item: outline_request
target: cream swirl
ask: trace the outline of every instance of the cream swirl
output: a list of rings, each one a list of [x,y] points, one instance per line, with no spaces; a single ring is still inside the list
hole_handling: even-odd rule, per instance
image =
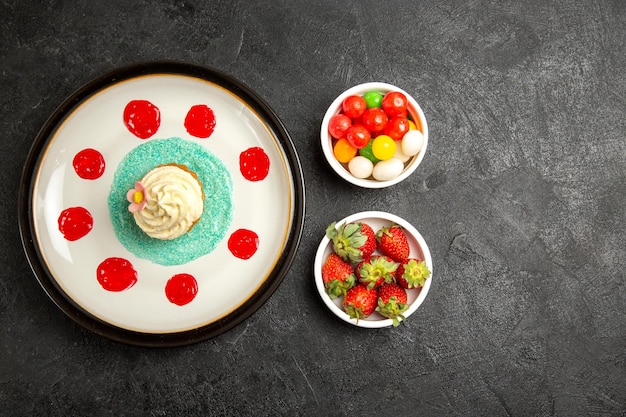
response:
[[[203,195],[201,187],[197,179],[189,172],[175,165],[164,165],[153,169],[145,175],[141,182],[145,189],[144,194],[146,204],[143,209],[133,213],[134,218],[137,224],[148,236],[163,240],[171,240],[183,235],[199,220],[203,210]]]

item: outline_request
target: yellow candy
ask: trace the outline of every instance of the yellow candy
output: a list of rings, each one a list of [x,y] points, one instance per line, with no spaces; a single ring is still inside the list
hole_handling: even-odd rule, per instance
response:
[[[357,153],[357,149],[353,146],[344,138],[337,141],[333,149],[334,156],[338,161],[342,163],[346,163],[350,161]]]
[[[409,130],[417,130],[417,126],[416,126],[415,122],[411,121],[413,120],[408,120],[409,124]]]
[[[380,135],[373,140],[372,145],[372,152],[376,158],[382,161],[387,160],[393,157],[396,151],[396,144],[394,140],[389,136],[385,135]]]

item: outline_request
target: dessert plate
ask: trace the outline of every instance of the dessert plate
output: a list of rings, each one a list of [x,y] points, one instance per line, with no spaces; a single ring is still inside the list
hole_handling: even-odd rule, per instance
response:
[[[287,130],[269,105],[253,91],[230,76],[210,68],[178,62],[144,63],[115,70],[81,87],[54,112],[36,137],[25,164],[19,196],[19,222],[23,247],[33,271],[44,290],[63,312],[87,329],[114,340],[138,346],[167,347],[196,343],[226,332],[249,317],[273,294],[288,272],[299,246],[304,220],[304,184],[299,158]],[[132,177],[151,164],[192,164],[203,181],[203,193],[216,204],[204,210],[202,219],[184,238],[154,242],[134,232],[136,225],[115,220],[129,214],[123,183],[141,180]],[[169,256],[181,250],[186,256]]]

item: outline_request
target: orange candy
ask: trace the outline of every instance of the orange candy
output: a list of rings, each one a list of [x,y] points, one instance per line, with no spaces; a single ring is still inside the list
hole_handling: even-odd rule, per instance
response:
[[[346,163],[350,161],[357,153],[357,149],[353,146],[344,138],[337,140],[333,148],[333,152],[335,157],[338,161],[342,163]]]

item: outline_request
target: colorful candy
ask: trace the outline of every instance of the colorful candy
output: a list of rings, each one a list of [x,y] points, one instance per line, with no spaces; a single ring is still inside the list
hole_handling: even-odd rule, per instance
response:
[[[374,164],[380,161],[379,159],[375,157],[372,150],[373,140],[373,138],[365,147],[358,150],[359,155],[364,157],[370,160]]]
[[[385,112],[391,117],[401,117],[406,118],[408,114],[407,106],[408,102],[406,96],[399,92],[388,92],[384,97],[381,103],[381,105]]]
[[[406,133],[410,130],[410,122],[407,118],[399,117],[394,117],[388,121],[384,127],[383,132],[384,134],[389,136],[395,140],[401,140]]]
[[[350,144],[356,148],[360,149],[366,146],[369,142],[371,138],[371,132],[361,125],[352,125],[348,130],[346,134],[346,138]]]
[[[393,179],[397,177],[401,174],[404,169],[404,163],[400,160],[396,158],[392,158],[387,160],[381,161],[374,166],[372,174],[375,179],[381,181],[387,181]]]
[[[382,132],[386,125],[388,121],[388,116],[382,108],[378,107],[369,108],[362,114],[361,119],[363,126],[372,132]]]
[[[404,169],[404,165],[422,150],[424,142],[420,121],[410,119],[407,97],[402,92],[394,91],[383,94],[377,91],[369,91],[361,96],[355,95],[348,96],[343,100],[339,113],[330,118],[328,130],[332,137],[334,157],[341,163],[345,164],[352,175],[360,179],[372,178],[379,181],[388,181],[400,175]]]
[[[356,156],[350,160],[348,164],[348,168],[351,174],[357,178],[363,179],[367,178],[371,176],[374,168],[372,161],[362,156]]]
[[[372,108],[381,107],[383,98],[383,96],[380,92],[374,91],[369,91],[364,94],[363,97],[367,104],[367,108]]]
[[[345,137],[348,130],[352,125],[352,121],[349,117],[344,114],[336,114],[330,118],[329,123],[329,132],[332,137],[338,139]]]
[[[372,145],[372,152],[376,158],[382,161],[390,159],[393,157],[396,150],[396,144],[394,140],[390,137],[386,135],[380,135],[373,140]]]
[[[356,148],[349,143],[347,139],[343,138],[337,141],[333,149],[334,155],[339,162],[343,163],[347,163],[354,158],[357,152],[357,148]]]
[[[364,112],[367,108],[367,104],[364,98],[356,95],[353,95],[348,97],[343,101],[342,106],[344,114],[351,119],[356,119],[360,117]]]
[[[424,141],[424,137],[422,133],[418,130],[411,130],[404,135],[401,142],[401,147],[402,151],[405,155],[412,156],[418,154],[421,150],[423,146]]]
[[[411,159],[413,157],[412,156],[404,154],[401,146],[396,146],[396,150],[393,157],[398,159],[405,163]]]

